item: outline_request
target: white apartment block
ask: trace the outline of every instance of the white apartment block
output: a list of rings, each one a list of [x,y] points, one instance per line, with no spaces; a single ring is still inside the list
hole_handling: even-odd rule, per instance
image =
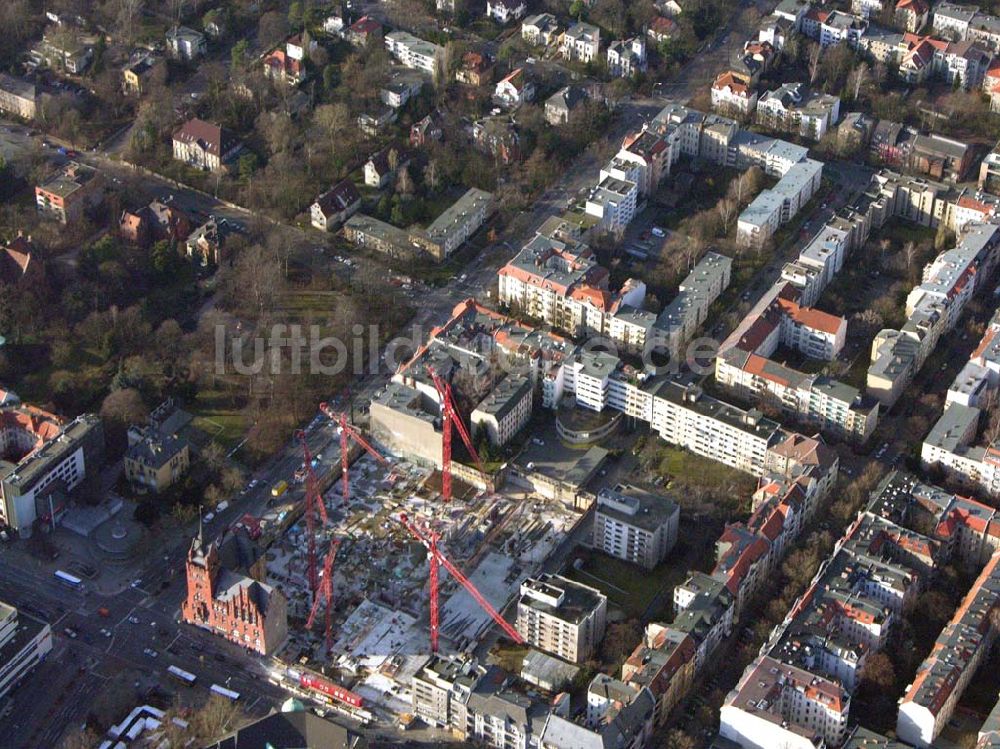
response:
[[[563,34],[560,47],[562,55],[565,59],[588,63],[598,58],[600,46],[600,29],[592,24],[580,22],[574,24]]]
[[[606,231],[617,234],[623,233],[635,215],[639,187],[635,181],[617,179],[611,176],[606,176],[589,192],[585,206],[586,213],[600,219],[600,226]]]
[[[846,734],[851,696],[836,682],[819,677],[807,671],[781,663],[771,658],[764,657],[758,659],[747,668],[736,688],[730,692],[720,711],[720,734],[746,749],[815,749],[819,746],[840,746]],[[817,737],[822,743],[814,743]]]
[[[499,24],[505,25],[511,21],[521,18],[525,15],[527,8],[524,0],[487,0],[486,9],[486,16],[491,18]]]
[[[421,39],[405,31],[396,31],[386,34],[384,39],[387,50],[402,64],[407,67],[424,71],[432,75],[436,73],[440,62],[444,60],[444,49],[438,45]]]
[[[647,67],[646,41],[643,34],[630,39],[613,41],[609,46],[607,52],[607,63],[609,74],[616,77],[628,78],[640,72],[644,72]]]
[[[521,36],[528,43],[534,45],[548,45],[558,40],[560,36],[558,22],[554,15],[546,12],[525,18],[521,28]]]
[[[656,495],[636,487],[620,485],[613,489],[605,487],[598,493],[593,528],[593,547],[609,555],[651,569],[661,562],[676,544],[679,524],[679,506],[668,497]]]
[[[20,612],[13,606],[0,602],[0,698],[4,698],[32,670],[52,651],[53,643],[51,629],[49,624]]]
[[[521,584],[515,627],[530,645],[574,663],[583,662],[592,656],[605,634],[607,599],[599,590],[556,575],[543,574],[535,578],[530,578]]]
[[[741,74],[730,71],[725,71],[718,76],[713,84],[711,91],[711,101],[713,110],[728,115],[748,115],[755,111],[758,101],[758,96],[749,78]]]

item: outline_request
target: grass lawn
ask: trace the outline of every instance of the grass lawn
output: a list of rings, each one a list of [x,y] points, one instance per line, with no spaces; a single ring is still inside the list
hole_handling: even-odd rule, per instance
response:
[[[221,391],[206,391],[199,392],[197,397],[193,402],[185,404],[185,409],[192,414],[193,418],[190,426],[204,434],[207,439],[199,440],[197,435],[190,436],[194,442],[200,445],[214,439],[226,448],[232,448],[242,440],[249,425],[242,411],[231,406],[225,394]]]
[[[659,468],[675,479],[709,488],[715,488],[735,483],[739,485],[747,484],[747,495],[753,492],[757,481],[750,475],[724,465],[710,459],[676,447],[658,445]]]
[[[629,618],[642,617],[664,587],[670,592],[660,599],[668,605],[656,607],[669,609],[672,598],[672,588],[686,580],[688,572],[687,557],[688,547],[679,544],[666,560],[652,570],[647,571],[640,567],[595,551],[579,548],[574,556],[583,559],[582,570],[569,565],[563,574],[568,578],[599,589],[606,595],[611,603],[622,609]]]

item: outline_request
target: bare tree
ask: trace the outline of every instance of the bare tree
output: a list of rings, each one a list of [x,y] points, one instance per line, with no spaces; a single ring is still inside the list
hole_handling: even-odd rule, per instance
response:
[[[811,86],[815,83],[820,67],[820,63],[822,50],[819,44],[813,44],[810,49],[808,67],[810,77],[809,81]]]
[[[860,90],[868,76],[869,72],[868,64],[863,62],[854,68],[848,76],[848,87],[852,94],[852,99],[856,102],[859,98]]]
[[[144,4],[144,0],[119,0],[117,18],[118,25],[123,39],[130,44],[135,39],[135,27],[136,19],[141,15]]]

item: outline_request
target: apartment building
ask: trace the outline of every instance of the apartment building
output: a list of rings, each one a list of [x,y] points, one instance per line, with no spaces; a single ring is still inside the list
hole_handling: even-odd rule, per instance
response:
[[[548,45],[558,40],[561,35],[558,22],[554,15],[547,12],[527,17],[523,22],[521,29],[521,36],[528,43],[534,45]]]
[[[100,172],[90,166],[74,161],[70,161],[56,171],[35,188],[36,207],[39,213],[65,224],[76,222],[82,218],[85,212],[101,203],[103,199],[104,180]]]
[[[498,24],[505,25],[512,20],[517,20],[525,15],[527,8],[524,0],[487,0],[485,15],[489,18],[491,18]]]
[[[0,522],[16,531],[30,529],[36,518],[44,517],[53,520],[66,508],[53,503],[53,494],[71,492],[101,468],[104,457],[104,435],[101,421],[94,414],[84,414],[66,424],[56,417],[31,406],[15,406],[0,411],[0,441],[6,461],[0,476],[1,495]]]
[[[200,32],[184,26],[175,26],[166,33],[166,41],[167,47],[173,57],[188,61],[192,61],[206,54],[207,50],[206,37]]]
[[[24,80],[4,73],[0,73],[0,112],[4,112],[26,120],[33,120],[37,112],[37,91],[34,84]]]
[[[792,165],[773,188],[762,191],[739,215],[737,221],[737,243],[741,246],[759,248],[769,241],[778,228],[792,219],[809,201],[821,186],[823,164],[810,158]]]
[[[344,179],[329,190],[319,196],[310,208],[310,217],[311,223],[314,227],[323,231],[329,231],[342,224],[357,212],[361,204],[361,196],[353,182],[348,179]]]
[[[695,572],[684,583],[674,589],[675,618],[672,627],[678,631],[692,636],[696,644],[694,660],[695,673],[700,672],[723,640],[732,634],[735,610],[735,598],[731,590],[722,581],[703,573]]]
[[[606,55],[609,74],[616,77],[629,78],[647,69],[646,41],[642,34],[629,39],[617,40],[609,44]]]
[[[184,123],[172,136],[173,152],[174,159],[203,170],[217,172],[221,171],[227,163],[231,162],[241,147],[241,143],[234,133],[219,125],[194,118]]]
[[[647,569],[654,569],[676,545],[679,523],[679,506],[669,497],[657,495],[637,487],[620,484],[614,488],[603,487],[597,495],[593,527],[593,547],[608,555],[637,564]]]
[[[787,83],[772,91],[766,92],[758,101],[755,117],[756,123],[777,131],[796,133],[802,137],[815,141],[822,139],[830,128],[836,125],[839,119],[840,103],[839,97],[809,91],[802,83]]]
[[[190,464],[190,449],[187,441],[170,435],[162,435],[154,430],[146,428],[130,428],[128,434],[129,445],[124,458],[124,467],[126,479],[135,487],[158,493],[170,487],[186,472]]]
[[[571,25],[562,35],[560,45],[560,52],[565,59],[586,64],[598,58],[600,46],[600,29],[596,26],[582,22],[578,22]]]
[[[666,722],[675,706],[688,694],[694,679],[696,643],[692,635],[662,624],[648,623],[643,638],[622,665],[621,680],[637,691],[645,688],[649,690],[656,702],[654,725],[661,725]]]
[[[771,359],[779,346],[787,346],[815,359],[834,360],[846,341],[846,320],[801,304],[802,293],[788,281],[779,281],[760,300],[720,347],[715,370],[716,383],[744,399],[769,403],[831,434],[859,443],[866,441],[877,425],[878,409],[876,404],[866,401],[857,389],[821,375],[806,374]]]
[[[43,662],[54,647],[50,624],[20,611],[12,605],[0,601],[0,698],[5,698],[39,663]]]
[[[394,31],[385,35],[384,40],[386,47],[390,54],[406,67],[421,70],[432,75],[436,75],[439,65],[444,61],[444,49],[438,45],[421,39],[405,31]]]
[[[546,720],[538,745],[542,749],[579,749],[583,747],[614,747],[618,749],[642,749],[650,742],[655,708],[654,698],[648,689],[640,689],[626,702],[618,701],[608,711],[604,719],[598,724],[573,722],[568,715],[560,715],[553,711]]]
[[[586,197],[585,212],[599,219],[599,226],[606,231],[619,235],[623,234],[628,225],[635,216],[638,194],[638,186],[635,181],[619,179],[602,171],[601,181],[591,189]]]
[[[1000,603],[1000,554],[994,554],[987,563],[949,622],[938,637],[930,653],[918,669],[915,679],[908,687],[901,701],[897,718],[896,733],[899,738],[917,747],[932,747],[949,721],[966,687],[989,652],[995,639],[996,631],[992,621],[992,613]]]
[[[530,645],[574,663],[583,662],[592,656],[605,634],[607,599],[599,590],[557,575],[544,574],[527,580],[521,584],[515,627]]]
[[[713,110],[729,116],[747,116],[753,113],[757,107],[758,99],[757,93],[750,78],[742,74],[727,70],[719,74],[713,84],[711,91],[711,101]]]
[[[475,408],[470,415],[470,421],[474,437],[481,432],[492,446],[504,446],[530,421],[534,391],[530,378],[518,375],[508,375]]]
[[[486,669],[475,662],[456,655],[448,656],[432,654],[428,661],[411,679],[411,700],[414,714],[430,725],[439,728],[465,727],[466,722],[466,704],[472,692],[486,674]]]
[[[998,259],[997,246],[1000,242],[1000,226],[992,224],[967,224],[954,249],[943,252],[923,270],[923,282],[909,293],[906,304],[907,322],[900,330],[882,330],[873,341],[867,381],[868,391],[887,406],[891,406],[903,392],[931,353],[941,335],[954,327],[967,302],[983,279],[990,277]]]
[[[767,749],[780,746],[786,749],[815,749],[819,745],[839,746],[846,736],[851,696],[835,681],[819,677],[766,656],[756,660],[746,669],[735,689],[730,692],[720,711],[720,735],[747,749]]]
[[[672,360],[678,360],[685,353],[681,350],[707,319],[708,309],[730,284],[732,271],[732,258],[709,250],[698,262],[679,287],[677,296],[665,306],[656,319],[654,330],[658,344],[668,352]]]
[[[444,211],[423,230],[410,229],[410,241],[421,248],[438,261],[442,261],[448,257],[481,227],[492,213],[495,205],[493,194],[476,188],[469,188],[466,192]]]
[[[952,479],[970,488],[994,496],[1000,495],[1000,455],[993,444],[974,445],[978,434],[982,410],[1000,385],[1000,313],[995,313],[978,345],[949,388],[943,413],[924,440],[921,451],[921,463],[926,468],[937,467]]]

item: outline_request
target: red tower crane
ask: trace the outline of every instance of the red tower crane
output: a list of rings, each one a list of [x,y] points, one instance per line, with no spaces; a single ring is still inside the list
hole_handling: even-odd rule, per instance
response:
[[[389,461],[368,442],[362,436],[357,430],[348,423],[346,412],[337,413],[330,408],[327,403],[320,403],[320,411],[339,424],[340,430],[341,463],[342,473],[342,494],[346,504],[349,499],[349,456],[350,438],[360,445],[382,465],[389,465]]]
[[[451,470],[451,433],[454,426],[473,459],[485,482],[486,474],[479,456],[472,444],[471,438],[459,413],[450,384],[432,370],[429,370],[441,402],[442,423],[442,497],[446,502],[450,501],[452,481]]]
[[[321,527],[326,525],[328,521],[326,510],[318,485],[318,481],[312,466],[312,457],[305,432],[299,429],[295,435],[302,442],[304,456],[305,482],[305,510],[308,540],[308,579],[311,592],[316,595],[318,584],[316,565],[316,524],[318,515],[322,522]]]
[[[439,566],[443,565],[452,575],[470,594],[482,609],[503,629],[506,634],[519,644],[524,644],[525,640],[495,609],[481,594],[477,589],[443,554],[438,547],[439,534],[419,526],[403,512],[398,518],[400,523],[418,540],[427,548],[430,567],[430,636],[432,652],[438,652],[438,639],[439,621],[438,588]]]
[[[312,629],[321,602],[325,602],[326,606],[325,613],[325,645],[328,652],[331,646],[331,620],[333,604],[333,567],[339,545],[340,540],[333,537],[323,563],[323,577],[315,593],[310,613],[306,625],[307,630]]]

